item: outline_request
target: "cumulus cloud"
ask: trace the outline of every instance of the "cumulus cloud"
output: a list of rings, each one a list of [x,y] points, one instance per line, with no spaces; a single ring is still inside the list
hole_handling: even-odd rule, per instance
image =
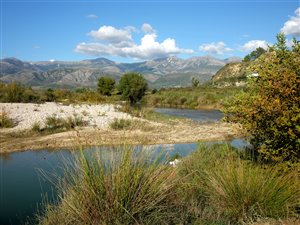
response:
[[[132,38],[132,34],[133,30],[125,29],[117,29],[113,27],[109,26],[102,26],[99,30],[94,32],[90,32],[89,34],[99,41],[94,42],[90,43],[83,42],[78,44],[75,49],[75,53],[76,52],[93,56],[111,56],[128,57],[138,59],[152,59],[156,58],[165,57],[182,53],[190,54],[194,51],[190,49],[182,49],[177,46],[175,40],[171,38],[168,38],[161,42],[157,42],[157,35],[151,25],[144,26],[145,24],[141,27],[143,27],[147,30],[146,34],[141,38],[140,44],[136,44]]]
[[[225,43],[221,41],[222,42],[216,42],[218,43],[212,42],[214,43],[204,44],[199,46],[199,50],[205,52],[212,54],[214,54],[223,55],[224,53],[232,51],[232,49],[228,47],[227,48]]]
[[[266,50],[270,44],[267,41],[263,40],[253,40],[249,41],[242,46],[241,45],[240,50],[245,52],[252,51],[256,50],[256,48],[260,47]]]
[[[87,15],[87,18],[90,19],[97,19],[98,17],[98,16],[94,14],[91,14]]]
[[[146,23],[145,22],[142,26],[142,31],[145,33],[156,33],[156,32],[150,24]]]
[[[127,29],[118,29],[114,27],[110,26],[102,26],[97,30],[93,30],[88,34],[92,37],[99,40],[106,41],[111,43],[115,43],[132,41],[132,35],[131,37],[132,28],[130,27]]]
[[[297,8],[295,12],[295,16],[291,16],[289,20],[288,21],[283,24],[285,25],[281,28],[281,32],[282,32],[286,35],[295,35],[300,36],[300,7],[298,8]]]

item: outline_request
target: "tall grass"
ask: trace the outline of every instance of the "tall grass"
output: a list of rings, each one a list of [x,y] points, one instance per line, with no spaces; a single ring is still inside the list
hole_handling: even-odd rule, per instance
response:
[[[279,174],[277,166],[264,166],[240,159],[240,153],[228,146],[224,145],[215,145],[210,147],[200,146],[198,150],[185,159],[180,165],[180,173],[188,178],[183,184],[187,190],[183,195],[189,211],[190,217],[203,223],[208,222],[210,223],[221,222],[226,224],[231,223],[243,223],[255,220],[259,218],[283,218],[297,216],[296,210],[300,203],[300,185],[299,176],[295,170],[284,174]]]
[[[48,205],[45,209],[45,213],[39,217],[39,224],[180,224],[243,224],[253,222],[259,219],[271,218],[280,219],[299,217],[300,189],[299,176],[295,170],[282,174],[273,166],[264,167],[241,159],[240,153],[226,145],[218,145],[206,146],[202,145],[188,157],[180,159],[180,163],[173,167],[163,163],[169,160],[161,161],[161,154],[156,158],[144,151],[139,152],[131,148],[125,148],[89,156],[82,153],[76,159],[72,166],[66,169],[64,178],[60,179],[58,183],[59,197],[56,205]]]
[[[65,178],[59,182],[60,186],[59,202],[57,206],[51,205],[46,207],[45,215],[39,218],[39,224],[146,224],[172,224],[176,217],[175,203],[178,180],[174,168],[153,161],[153,157],[149,157],[143,152],[138,152],[126,147],[125,148],[112,151],[110,157],[105,157],[101,154],[93,155],[92,159],[82,154],[76,158],[76,160],[72,167],[66,170]]]
[[[260,218],[283,218],[296,215],[295,207],[299,206],[300,192],[299,178],[295,172],[291,172],[287,174],[280,175],[276,169],[272,168],[262,168],[259,166],[239,161],[237,162],[227,162],[221,167],[207,174],[207,191],[211,205],[220,213],[230,220],[243,222],[251,221]]]

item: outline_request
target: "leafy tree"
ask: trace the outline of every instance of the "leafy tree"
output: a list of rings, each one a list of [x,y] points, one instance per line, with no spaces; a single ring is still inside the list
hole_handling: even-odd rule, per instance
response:
[[[246,62],[253,61],[258,58],[263,54],[267,51],[266,50],[260,47],[257,47],[259,48],[255,48],[257,49],[253,51],[249,54],[244,57],[243,61]]]
[[[198,87],[200,84],[200,82],[197,78],[193,77],[192,78],[192,87]]]
[[[127,73],[122,76],[119,82],[118,89],[121,94],[122,94],[122,98],[129,101],[131,105],[132,105],[141,100],[143,96],[144,96],[147,89],[147,83],[143,76],[141,74],[135,73],[131,72],[133,73]]]
[[[100,77],[98,80],[98,91],[100,94],[110,96],[115,86],[115,80],[113,78],[109,77]]]
[[[300,44],[294,38],[294,45],[290,51],[287,47],[284,34],[281,33],[277,35],[277,43],[271,47],[268,53],[259,58],[258,63],[253,66],[252,70],[260,75],[256,78],[250,78],[248,90],[235,98],[230,107],[227,108],[227,118],[233,121],[241,123],[250,135],[250,141],[253,146],[252,153],[254,156],[270,162],[277,162],[300,163],[300,62]]]

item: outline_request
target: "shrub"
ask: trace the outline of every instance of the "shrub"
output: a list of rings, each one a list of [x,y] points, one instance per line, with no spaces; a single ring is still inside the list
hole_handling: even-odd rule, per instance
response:
[[[10,128],[14,126],[13,120],[10,118],[9,118],[8,114],[4,111],[3,110],[0,114],[0,128]]]
[[[32,126],[31,129],[33,132],[37,132],[38,133],[42,131],[41,124],[39,122],[35,122]]]
[[[113,122],[109,125],[112,129],[116,130],[120,130],[128,128],[131,126],[131,120],[125,119],[119,119],[115,118]]]
[[[49,101],[52,102],[57,100],[57,98],[54,93],[54,90],[50,88],[49,88],[44,92],[45,96],[45,101]]]
[[[115,80],[113,78],[109,77],[100,77],[98,80],[98,91],[100,94],[110,96],[115,86]]]
[[[227,109],[227,118],[232,121],[241,123],[248,132],[250,136],[250,141],[253,146],[251,154],[262,159],[267,162],[287,162],[290,164],[299,163],[300,159],[300,103],[300,84],[299,80],[300,62],[300,43],[294,40],[294,44],[291,50],[286,47],[284,34],[279,34],[277,37],[277,43],[271,48],[269,52],[260,57],[252,69],[260,75],[256,78],[250,78],[248,91],[236,96],[230,105]]]
[[[126,148],[121,149],[113,149],[103,154],[99,151],[89,157],[82,154],[75,157],[75,163],[70,167],[65,169],[65,176],[57,182],[60,192],[58,197],[59,201],[57,205],[50,205],[46,206],[44,216],[39,217],[39,224],[105,224],[175,224],[176,216],[176,212],[175,207],[177,178],[174,170],[171,166],[160,165],[143,151],[139,152]]]
[[[121,78],[119,82],[118,89],[118,91],[122,94],[122,98],[129,101],[132,105],[140,101],[145,94],[145,93],[147,89],[147,83],[143,76],[139,74],[135,73],[125,73]]]
[[[65,120],[56,116],[57,115],[52,115],[54,116],[50,116],[46,118],[45,126],[47,127],[44,127],[48,130],[53,130],[64,129],[65,127]]]

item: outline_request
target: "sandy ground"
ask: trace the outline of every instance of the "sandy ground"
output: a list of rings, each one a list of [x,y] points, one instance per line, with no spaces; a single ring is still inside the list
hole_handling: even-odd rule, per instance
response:
[[[200,141],[226,140],[242,136],[241,128],[236,125],[227,123],[199,123],[181,119],[164,122],[157,122],[142,120],[133,117],[125,113],[118,112],[113,105],[85,105],[87,104],[66,106],[54,103],[39,104],[8,104],[0,103],[0,109],[4,110],[9,114],[11,118],[18,121],[17,127],[6,129],[0,129],[0,153],[4,153],[18,151],[51,148],[63,148],[68,147],[77,148],[81,146],[101,145],[134,144],[159,144],[184,143]],[[77,128],[74,130],[48,135],[28,134],[27,130],[30,129],[34,122],[38,122],[43,123],[46,117],[54,114],[64,118],[78,113],[84,120],[88,122],[88,126],[83,128]],[[134,119],[138,121],[143,121],[136,127],[131,127],[130,129],[118,131],[109,128],[109,123],[118,118]]]
[[[91,126],[101,128],[107,128],[112,121],[117,118],[131,119],[131,116],[125,113],[117,111],[114,105],[110,104],[95,105],[83,104],[77,105],[79,104],[64,105],[60,103],[55,103],[52,102],[48,103],[41,104],[23,103],[0,103],[0,112],[3,111],[7,112],[10,118],[17,122],[17,126],[16,126],[9,131],[20,131],[32,128],[33,123],[38,122],[42,125],[45,121],[47,117],[56,115],[59,118],[77,117],[81,117],[84,121],[88,122],[88,126]]]

